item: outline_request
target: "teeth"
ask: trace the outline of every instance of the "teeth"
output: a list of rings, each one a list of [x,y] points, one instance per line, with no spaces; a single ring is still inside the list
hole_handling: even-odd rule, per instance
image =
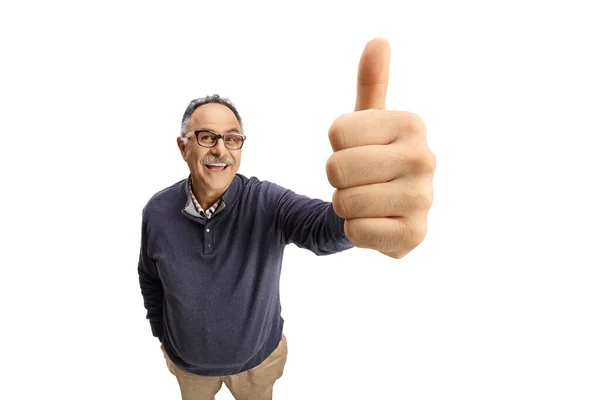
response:
[[[220,164],[205,164],[209,166],[225,167],[227,165],[224,163]]]

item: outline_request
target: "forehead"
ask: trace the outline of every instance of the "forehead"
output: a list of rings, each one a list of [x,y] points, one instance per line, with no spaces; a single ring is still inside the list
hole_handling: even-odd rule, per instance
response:
[[[211,129],[217,131],[236,129],[240,131],[240,126],[234,113],[225,105],[214,103],[209,103],[199,107],[191,114],[189,125],[190,130],[194,130],[204,128]]]

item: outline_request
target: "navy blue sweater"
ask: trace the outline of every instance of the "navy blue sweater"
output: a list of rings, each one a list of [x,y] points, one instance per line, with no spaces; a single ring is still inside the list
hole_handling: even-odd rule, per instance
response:
[[[165,350],[174,363],[190,372],[207,376],[233,375],[257,366],[278,346],[282,333],[284,320],[281,316],[279,285],[284,248],[291,243],[320,255],[333,254],[353,247],[343,230],[344,220],[335,214],[331,203],[297,194],[273,183],[237,174],[222,198],[225,206],[210,219],[196,217],[190,210],[191,201],[186,187],[189,177],[155,194],[144,207],[142,215],[142,237],[138,269],[141,291],[153,334],[164,344]]]

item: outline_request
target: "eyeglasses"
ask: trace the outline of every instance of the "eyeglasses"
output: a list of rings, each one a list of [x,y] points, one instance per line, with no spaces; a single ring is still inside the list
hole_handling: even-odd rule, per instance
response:
[[[197,130],[189,132],[186,136],[190,135],[191,133],[195,134],[198,144],[203,147],[208,148],[212,148],[216,146],[219,138],[223,139],[225,147],[231,150],[237,150],[241,149],[247,136],[237,133],[233,133],[219,134],[213,131],[207,130]]]

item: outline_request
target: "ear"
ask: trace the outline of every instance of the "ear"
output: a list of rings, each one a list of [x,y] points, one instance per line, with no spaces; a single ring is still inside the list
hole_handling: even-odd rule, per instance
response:
[[[184,160],[186,159],[186,145],[188,141],[188,139],[187,138],[183,138],[179,136],[178,138],[177,136],[177,141],[178,147],[180,151],[181,155]]]

